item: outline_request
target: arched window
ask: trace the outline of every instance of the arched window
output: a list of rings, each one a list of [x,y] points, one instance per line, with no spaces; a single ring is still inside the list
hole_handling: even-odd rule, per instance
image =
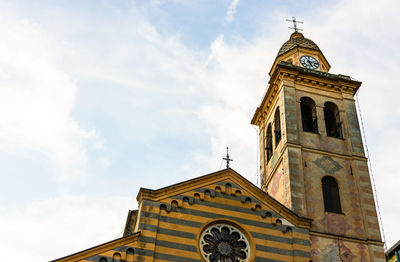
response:
[[[273,151],[272,144],[272,129],[271,124],[269,124],[267,129],[266,138],[266,148],[267,158],[267,162],[269,162],[269,161],[272,156]]]
[[[301,111],[302,123],[303,131],[318,133],[318,127],[316,109],[315,102],[310,98],[306,97],[302,97],[300,100]]]
[[[102,256],[99,260],[99,262],[107,262],[107,258],[103,257]]]
[[[322,178],[322,186],[324,202],[325,210],[326,212],[341,213],[342,213],[340,200],[338,184],[334,178],[329,176],[326,176]]]
[[[121,259],[121,254],[119,252],[115,252],[117,253],[114,253],[112,260],[112,262],[122,262]]]
[[[280,112],[279,107],[278,107],[275,112],[274,120],[274,124],[275,128],[274,127],[275,141],[275,147],[277,146],[281,139],[281,131],[280,116]]]
[[[324,115],[326,128],[327,136],[339,138],[342,138],[342,123],[340,120],[340,116],[338,108],[334,103],[330,102],[326,102],[324,106]]]
[[[134,255],[135,253],[133,248],[128,248],[126,251],[126,256],[125,261],[128,262],[133,262],[134,260]]]

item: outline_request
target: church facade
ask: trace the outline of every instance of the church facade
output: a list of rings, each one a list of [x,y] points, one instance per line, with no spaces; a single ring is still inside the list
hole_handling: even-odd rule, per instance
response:
[[[384,262],[385,258],[373,193],[356,110],[354,96],[362,83],[348,76],[329,73],[330,65],[318,46],[296,30],[280,49],[270,71],[269,87],[250,123],[259,127],[261,189],[254,185],[232,169],[227,169],[156,190],[140,188],[137,198],[139,209],[129,211],[123,237],[56,260],[61,261],[129,262],[136,261],[214,262],[313,261],[373,261]]]

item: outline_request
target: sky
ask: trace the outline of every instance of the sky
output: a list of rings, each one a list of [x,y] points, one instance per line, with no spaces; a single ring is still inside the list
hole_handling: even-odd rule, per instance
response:
[[[136,196],[140,187],[155,189],[222,169],[225,147],[230,146],[231,167],[255,184],[259,183],[257,168],[257,130],[250,121],[267,88],[269,70],[280,47],[289,37],[291,32],[285,19],[293,16],[302,21],[303,34],[318,45],[331,65],[331,73],[348,75],[363,82],[358,97],[388,248],[398,240],[400,205],[397,188],[400,183],[398,163],[400,143],[400,107],[397,107],[400,91],[397,75],[400,71],[398,45],[400,41],[399,0],[370,1],[362,0],[317,1],[313,0],[218,0],[160,0],[138,1],[128,0],[48,1],[1,0],[0,5],[0,160],[0,252],[4,261],[46,261],[70,254],[121,236],[128,210],[137,208]]]

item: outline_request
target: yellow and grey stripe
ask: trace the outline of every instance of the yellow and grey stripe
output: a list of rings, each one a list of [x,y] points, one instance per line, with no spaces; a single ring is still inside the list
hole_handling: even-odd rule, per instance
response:
[[[282,220],[284,219],[275,212],[269,211],[271,218],[263,216],[266,210],[254,210],[254,205],[247,205],[248,198],[253,203],[263,204],[257,199],[250,196],[226,194],[211,189],[217,185],[215,184],[164,199],[160,202],[148,200],[142,200],[142,209],[138,228],[141,232],[139,238],[140,246],[144,247],[136,253],[147,257],[151,256],[160,261],[201,261],[197,248],[197,235],[204,224],[214,219],[226,219],[235,221],[240,225],[248,230],[252,237],[256,246],[255,261],[309,261],[310,257],[309,229],[290,226],[291,230],[286,234],[288,225],[272,224],[271,217]],[[210,196],[203,200],[193,198],[193,194],[207,191]],[[186,197],[187,204],[182,203],[182,208],[171,204],[174,200],[183,201]],[[240,187],[232,183],[232,191],[237,189],[246,192]],[[218,183],[222,186],[225,182]]]

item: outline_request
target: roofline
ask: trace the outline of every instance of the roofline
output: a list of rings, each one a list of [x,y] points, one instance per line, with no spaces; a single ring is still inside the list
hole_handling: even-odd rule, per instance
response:
[[[117,242],[117,241],[125,239],[133,236],[138,235],[142,232],[140,231],[138,231],[128,236],[124,236],[120,238],[115,239],[101,244],[91,247],[86,249],[69,255],[56,259],[49,261],[50,262],[56,262],[72,256],[73,256],[89,251],[93,249],[98,248],[104,245],[111,244],[113,242]]]
[[[338,74],[332,74],[327,72],[323,72],[294,65],[290,63],[282,61],[281,61],[277,64],[276,68],[273,73],[273,76],[271,76],[271,80],[273,77],[277,72],[279,70],[275,70],[279,67],[285,68],[288,69],[292,69],[297,70],[304,74],[309,75],[311,75],[321,77],[325,79],[329,79],[339,81],[343,81],[351,83],[356,84],[358,91],[358,87],[362,84],[362,82],[354,79],[349,76],[342,75]]]
[[[296,213],[290,209],[285,206],[281,203],[271,196],[266,192],[262,190],[257,186],[234,170],[230,168],[227,168],[222,170],[211,173],[195,178],[184,181],[168,186],[155,190],[144,188],[140,188],[137,198],[139,202],[141,193],[146,191],[151,194],[156,192],[157,191],[165,190],[166,189],[175,187],[186,184],[189,184],[194,181],[206,178],[210,176],[216,175],[218,173],[224,172],[231,171],[237,175],[238,177],[242,179],[248,183],[260,193],[264,195],[269,198],[277,204],[282,208],[288,211],[300,220],[304,220],[311,224],[311,222],[314,220],[309,218],[300,216]]]
[[[136,222],[138,213],[138,209],[134,209],[136,210],[129,210],[128,213],[126,220],[124,229],[123,236],[127,236],[129,232],[128,231],[128,225],[132,220],[132,216],[135,215],[136,215],[135,220],[135,224]]]
[[[297,47],[288,50],[281,54],[276,56],[276,58],[275,58],[271,68],[269,72],[269,76],[270,75],[273,73],[272,70],[274,67],[275,63],[279,57],[280,57],[292,51],[293,50],[300,48],[306,49],[307,50],[316,51],[320,53],[327,64],[328,66],[328,71],[331,67],[331,66],[321,50],[316,50],[311,48],[299,46],[295,46]],[[279,54],[279,51],[278,52]]]
[[[208,176],[211,176],[217,173],[222,172],[227,170],[231,170],[241,176],[241,175],[237,173],[237,172],[230,168],[225,168],[227,169],[224,169],[217,171],[204,175],[187,180],[176,183],[171,185],[156,189],[152,189],[146,188],[141,187],[137,195],[137,200],[139,200],[139,196],[142,191],[146,191],[151,193],[154,192],[167,189],[170,188],[175,187],[192,182],[192,181],[204,178]]]
[[[398,241],[390,248],[385,252],[386,255],[390,255],[390,254],[393,250],[394,252],[396,248],[400,249],[400,240]]]

